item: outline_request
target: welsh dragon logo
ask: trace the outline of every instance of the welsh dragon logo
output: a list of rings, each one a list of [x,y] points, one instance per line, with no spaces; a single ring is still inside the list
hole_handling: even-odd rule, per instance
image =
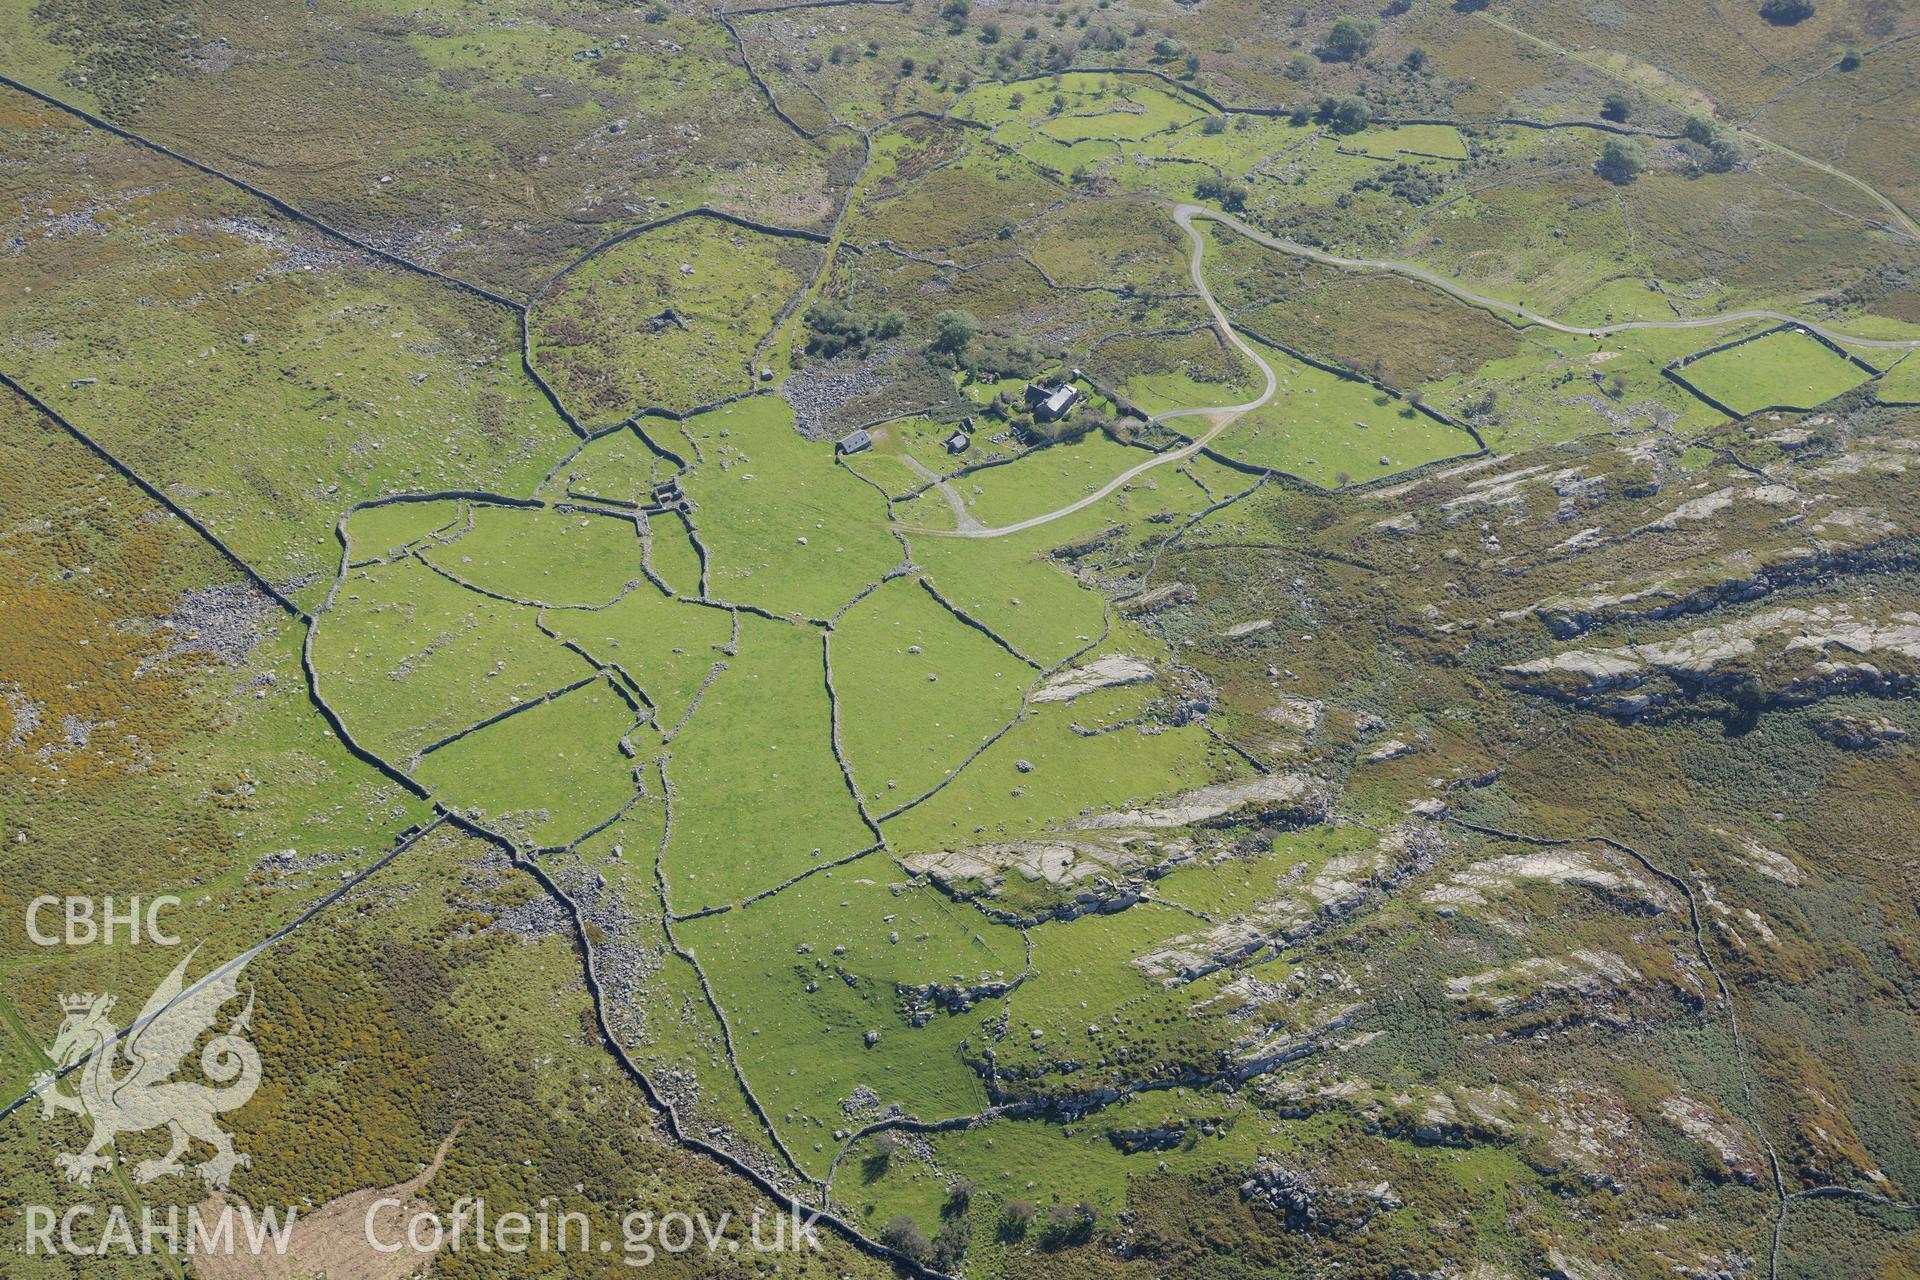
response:
[[[96,1171],[112,1166],[108,1151],[117,1136],[165,1127],[171,1135],[172,1147],[163,1157],[135,1164],[132,1178],[141,1185],[184,1170],[181,1159],[195,1139],[213,1148],[215,1155],[193,1169],[210,1189],[225,1189],[234,1170],[250,1162],[214,1120],[217,1113],[241,1106],[253,1095],[261,1080],[260,1054],[242,1034],[249,1029],[253,998],[224,1031],[206,1042],[199,1055],[200,1071],[213,1085],[171,1079],[184,1068],[189,1052],[216,1021],[223,1006],[239,998],[238,979],[244,964],[187,988],[184,980],[191,952],[150,997],[123,1035],[110,1019],[114,996],[90,994],[61,996],[65,1017],[49,1054],[60,1069],[36,1077],[47,1117],[64,1110],[89,1117],[94,1125],[91,1139],[83,1151],[59,1153],[57,1163],[68,1180],[89,1186]],[[60,1091],[62,1079],[79,1082],[77,1095]]]

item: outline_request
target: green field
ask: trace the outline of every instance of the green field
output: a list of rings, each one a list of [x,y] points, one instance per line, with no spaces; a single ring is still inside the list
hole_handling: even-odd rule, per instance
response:
[[[1920,403],[1920,362],[1913,362],[1910,357],[1901,360],[1888,369],[1886,375],[1875,386],[1875,396],[1884,402]]]
[[[719,599],[754,603],[778,612],[826,619],[900,560],[900,547],[884,528],[885,505],[871,487],[835,465],[831,445],[804,440],[792,431],[791,411],[776,397],[757,397],[687,422],[686,434],[702,460],[685,482],[695,504],[694,523],[710,557],[710,592]]]
[[[698,711],[672,740],[669,783],[675,823],[661,862],[675,910],[686,912],[722,904],[770,888],[822,862],[845,856],[872,843],[832,749],[831,718],[820,635],[814,629],[744,616],[739,650],[707,689]]]
[[[1013,718],[1035,671],[949,612],[915,579],[902,577],[885,584],[844,617],[830,639],[845,751],[863,797],[878,810],[890,809],[925,792],[954,772],[979,744]]]
[[[1743,414],[1771,407],[1813,408],[1865,381],[1871,376],[1810,335],[1799,331],[1783,331],[1690,362],[1679,370],[1682,377],[1708,395]]]
[[[497,828],[532,845],[566,845],[613,818],[636,794],[632,764],[619,749],[620,740],[635,722],[632,707],[603,679],[504,719],[421,758],[413,775],[445,802],[465,810],[477,810]]]
[[[1270,352],[1266,357],[1282,381],[1274,399],[1244,417],[1213,443],[1219,453],[1250,465],[1279,470],[1330,488],[1375,478],[1441,459],[1472,452],[1479,447],[1469,434],[1423,414],[1409,402],[1360,381],[1341,378]]]
[[[531,603],[567,609],[606,607],[640,584],[639,541],[631,522],[598,514],[491,507],[476,508],[469,530],[422,550],[419,557],[433,567],[480,590]]]
[[[682,414],[745,392],[759,381],[755,355],[777,320],[810,279],[822,256],[818,246],[759,233],[714,219],[692,218],[634,236],[597,252],[557,281],[536,305],[532,318],[533,358],[586,422],[605,425],[653,407]]]
[[[489,599],[453,583],[414,559],[347,573],[333,605],[317,622],[313,637],[315,675],[322,693],[346,712],[355,737],[374,750],[396,757],[588,675],[592,667],[543,636],[535,625],[536,610]]]

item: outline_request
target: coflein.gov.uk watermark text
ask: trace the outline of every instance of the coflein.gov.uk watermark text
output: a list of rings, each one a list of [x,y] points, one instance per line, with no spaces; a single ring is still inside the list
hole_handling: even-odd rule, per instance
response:
[[[816,1214],[795,1204],[780,1212],[758,1208],[751,1214],[631,1210],[606,1229],[582,1211],[549,1208],[544,1197],[532,1211],[492,1212],[483,1199],[462,1197],[446,1213],[386,1195],[369,1204],[360,1223],[366,1250],[379,1256],[471,1251],[483,1254],[615,1254],[627,1267],[646,1267],[665,1254],[762,1254],[821,1249]],[[254,1256],[301,1254],[298,1207],[255,1209],[245,1204],[223,1201],[216,1206],[146,1206],[135,1212],[121,1205],[26,1206],[22,1214],[26,1255],[55,1257]],[[338,1239],[329,1230],[329,1249],[338,1249]]]

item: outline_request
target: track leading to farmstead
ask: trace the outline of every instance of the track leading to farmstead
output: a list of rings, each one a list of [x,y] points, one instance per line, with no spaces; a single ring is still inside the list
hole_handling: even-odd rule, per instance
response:
[[[1232,214],[1201,205],[1184,203],[1173,206],[1172,216],[1191,239],[1190,277],[1223,336],[1262,370],[1266,385],[1261,395],[1243,404],[1173,410],[1152,416],[1153,423],[1194,416],[1207,417],[1212,425],[1184,446],[1163,452],[1119,474],[1094,491],[1053,511],[1001,526],[939,530],[911,527],[913,534],[979,539],[1007,536],[1051,523],[1101,501],[1150,470],[1186,460],[1202,450],[1242,416],[1263,406],[1277,392],[1277,378],[1271,366],[1237,333],[1206,282],[1202,270],[1204,239],[1195,225],[1196,217],[1217,223],[1266,248],[1341,269],[1396,274],[1434,287],[1460,302],[1498,315],[1521,327],[1538,327],[1573,336],[1599,338],[1634,330],[1689,330],[1714,328],[1750,321],[1770,321],[1799,326],[1834,343],[1881,350],[1920,351],[1920,339],[1881,339],[1847,333],[1792,314],[1770,309],[1746,309],[1673,320],[1636,320],[1597,326],[1572,325],[1517,304],[1482,294],[1416,264],[1389,259],[1344,257],[1264,233]],[[951,506],[957,496],[949,486],[940,485]]]
[[[1199,206],[1176,205],[1172,216],[1191,239],[1190,277],[1223,336],[1262,371],[1265,385],[1259,397],[1236,405],[1179,409],[1151,416],[1150,422],[1161,422],[1180,417],[1203,416],[1212,424],[1187,444],[1161,453],[1121,473],[1094,491],[1056,510],[1003,526],[964,528],[948,531],[914,528],[912,532],[946,537],[989,538],[1005,536],[1048,524],[1099,502],[1149,470],[1183,461],[1198,453],[1245,414],[1263,407],[1278,390],[1278,379],[1272,367],[1235,332],[1225,312],[1210,291],[1201,270],[1205,241],[1193,224],[1194,214],[1212,215],[1212,211]]]

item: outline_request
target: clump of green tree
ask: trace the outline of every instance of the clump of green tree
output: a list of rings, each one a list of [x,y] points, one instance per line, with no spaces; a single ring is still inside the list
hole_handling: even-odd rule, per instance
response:
[[[1608,181],[1623,185],[1634,181],[1644,171],[1646,162],[1643,150],[1635,140],[1622,137],[1611,137],[1604,143],[1595,167],[1597,172]]]
[[[931,1244],[927,1259],[935,1269],[957,1275],[963,1264],[972,1239],[971,1220],[964,1211],[946,1215]]]
[[[1704,149],[1704,155],[1695,155],[1701,167],[1714,172],[1729,171],[1746,160],[1745,146],[1733,131],[1703,116],[1693,115],[1688,118],[1682,130],[1684,139],[1698,148]]]
[[[984,333],[968,344],[957,361],[957,366],[983,380],[997,380],[1003,378],[1032,378],[1037,370],[1048,362],[1049,357],[1036,343],[1023,335],[1006,335],[995,333]]]
[[[1631,101],[1624,95],[1617,93],[1607,95],[1603,100],[1600,111],[1602,118],[1615,123],[1623,123],[1629,118],[1632,108]]]
[[[955,309],[942,311],[935,316],[935,335],[926,348],[928,358],[937,364],[966,371],[983,380],[1017,377],[1030,378],[1049,358],[1029,337],[984,331],[979,320],[971,312]]]
[[[824,302],[809,308],[804,317],[807,332],[806,353],[828,359],[843,355],[864,356],[873,342],[897,337],[905,327],[905,316],[897,310],[863,314],[838,303]]]
[[[1351,190],[1355,192],[1384,191],[1411,205],[1422,206],[1437,198],[1445,190],[1442,181],[1419,166],[1402,162],[1353,184]]]
[[[1209,175],[1200,179],[1195,186],[1195,195],[1199,199],[1215,203],[1229,212],[1239,212],[1245,209],[1250,194],[1246,185],[1215,175]]]
[[[996,1235],[1002,1242],[1010,1242],[1024,1239],[1037,1213],[1037,1209],[1032,1201],[1017,1197],[1004,1205]]]
[[[1348,135],[1359,132],[1372,121],[1371,109],[1364,98],[1350,94],[1336,97],[1329,96],[1322,99],[1314,114],[1314,119],[1339,134]]]
[[[1326,39],[1321,56],[1328,61],[1356,61],[1368,53],[1377,30],[1377,24],[1369,19],[1347,16],[1335,21]]]

